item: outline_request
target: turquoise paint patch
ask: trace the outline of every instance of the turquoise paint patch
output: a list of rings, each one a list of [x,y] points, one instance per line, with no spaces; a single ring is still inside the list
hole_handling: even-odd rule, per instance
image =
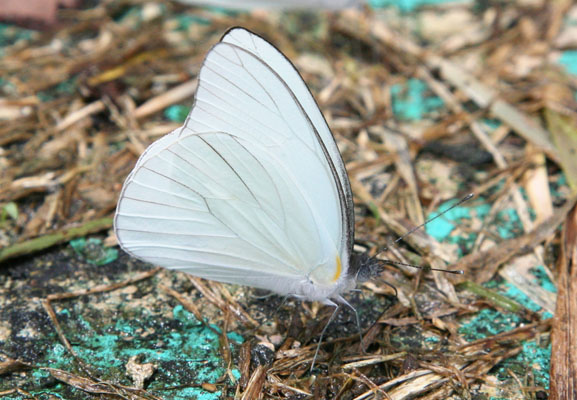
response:
[[[504,313],[490,309],[483,309],[467,323],[461,325],[458,332],[468,341],[473,341],[481,339],[514,329],[524,321],[520,317],[512,313]]]
[[[426,227],[427,234],[433,237],[439,241],[443,241],[447,239],[456,227],[455,223],[447,219],[440,218],[428,223]]]
[[[564,51],[558,61],[566,70],[569,73],[573,75],[577,75],[577,50],[568,50]]]
[[[434,336],[429,336],[425,338],[424,339],[423,344],[423,348],[431,350],[438,350],[440,345],[441,341],[438,337]]]
[[[426,233],[439,241],[455,244],[459,244],[458,255],[461,256],[472,248],[476,238],[476,234],[471,234],[460,236],[456,236],[452,235],[456,227],[466,219],[470,219],[474,217],[481,219],[486,217],[490,211],[490,206],[487,204],[481,204],[473,206],[467,206],[461,205],[449,210],[447,210],[459,200],[454,199],[444,203],[439,206],[438,210],[428,215],[426,219],[430,219],[445,211],[443,215],[428,223],[425,227]]]
[[[544,320],[549,319],[554,317],[555,316],[551,313],[547,311],[545,311],[544,313],[543,311],[542,319]]]
[[[550,379],[550,374],[549,376],[551,353],[551,345],[549,344],[545,347],[541,347],[534,341],[528,341],[523,344],[522,351],[516,356],[506,360],[496,366],[493,370],[498,379],[502,381],[509,380],[510,376],[508,370],[513,370],[519,376],[525,376],[532,371],[535,380],[535,384],[542,387],[547,390],[549,389]]]
[[[211,24],[212,20],[197,14],[181,14],[176,16],[171,20],[176,21],[176,31],[188,31],[191,27],[200,25],[203,26],[207,26]],[[220,7],[214,7],[208,6],[204,8],[214,14],[228,17],[235,16],[239,14],[238,10],[228,9]]]
[[[467,251],[471,249],[476,238],[476,234],[472,234],[460,236],[453,235],[454,229],[466,219],[470,219],[474,217],[482,220],[487,217],[491,210],[490,204],[482,204],[469,206],[463,205],[454,208],[448,211],[447,210],[459,200],[454,199],[440,205],[438,210],[428,215],[426,219],[431,219],[440,213],[445,212],[443,215],[428,223],[425,227],[427,234],[442,242],[454,243],[459,245],[459,255],[463,255],[463,250]],[[519,217],[514,209],[507,209],[497,213],[495,220],[494,227],[501,238],[505,239],[517,237],[523,231]],[[533,210],[529,210],[532,217],[534,215]]]
[[[202,324],[179,304],[171,311],[175,319],[141,318],[119,318],[113,324],[103,329],[96,328],[82,316],[63,309],[58,311],[59,318],[66,327],[67,334],[75,351],[81,359],[88,360],[91,366],[97,370],[101,378],[125,384],[131,384],[126,374],[125,365],[132,356],[139,356],[139,362],[156,364],[158,368],[146,388],[153,393],[162,393],[172,399],[196,399],[215,400],[222,397],[221,391],[209,392],[197,387],[203,383],[218,383],[226,373],[226,368],[222,364],[219,347],[219,336]],[[75,363],[69,353],[61,344],[49,348],[47,359],[51,360],[50,367],[68,370]],[[236,333],[229,333],[229,337],[240,344],[244,339]],[[50,378],[45,371],[37,370],[38,379],[45,380]],[[236,379],[240,379],[240,372],[232,369],[232,374]],[[176,387],[172,390],[166,390],[165,387]]]
[[[487,118],[484,118],[482,121],[485,126],[491,131],[496,129],[500,127],[502,124],[499,120]]]
[[[231,340],[232,340],[240,344],[241,344],[244,342],[244,338],[239,334],[235,332],[229,332],[228,334],[227,332],[227,337]]]
[[[513,300],[524,307],[535,312],[542,312],[541,317],[543,319],[547,319],[552,317],[551,313],[545,311],[527,295],[511,283],[496,279],[495,280],[487,282],[482,286],[496,290],[501,294]],[[530,270],[530,271],[535,277],[534,282],[549,291],[554,292],[556,289],[546,273],[542,265],[537,267]]]
[[[530,310],[537,312],[542,311],[541,317],[543,320],[548,319],[553,317],[553,314],[547,311],[543,311],[541,307],[533,301],[523,292],[513,285],[508,282],[504,284],[505,292],[504,294]],[[553,283],[549,278],[542,265],[530,270],[535,277],[533,281],[543,288],[553,293],[556,293],[556,289]]]
[[[173,308],[173,317],[177,320],[182,321],[186,321],[190,318],[192,314],[190,314],[182,305],[178,305]],[[244,338],[239,334],[235,332],[228,332],[227,337],[231,340],[235,341],[236,343],[241,344],[244,342]],[[211,328],[220,333],[221,329],[217,326],[213,324],[210,324]]]
[[[523,230],[519,217],[517,213],[514,209],[505,209],[507,210],[500,211],[497,215],[497,231],[500,237],[504,239],[508,239],[513,238],[519,235]]]
[[[186,320],[191,317],[189,316],[191,315],[183,306],[179,304],[173,308],[173,318],[181,321]]]
[[[563,171],[560,171],[557,180],[553,180],[549,182],[549,187],[551,191],[551,195],[556,199],[561,198],[565,195],[562,192],[563,190],[566,194],[570,192],[568,185],[567,179]]]
[[[414,11],[418,8],[424,6],[432,6],[437,4],[456,3],[470,3],[470,1],[464,0],[369,0],[369,5],[374,8],[396,7],[403,12],[410,12]]]
[[[236,380],[239,380],[241,377],[242,376],[239,370],[237,369],[232,369],[231,372],[233,376]]]
[[[236,341],[240,344],[244,343],[244,339],[239,335],[233,332],[228,332],[227,334],[227,338],[231,340]],[[219,333],[221,333],[221,329],[217,326],[213,324],[210,324],[210,325],[213,329]]]
[[[59,399],[64,400],[68,398],[60,395],[52,390],[40,390],[38,391],[30,391],[31,394],[34,395],[34,399],[41,400],[54,400]],[[24,396],[15,394],[10,396],[3,395],[2,400],[28,400],[32,398],[29,396]],[[63,386],[59,384],[53,386],[57,388],[61,388]]]
[[[162,390],[154,391],[161,394],[163,398],[174,400],[215,400],[221,398],[221,392],[217,391],[212,393],[204,390],[200,388],[189,387],[173,391],[171,390]]]
[[[169,120],[175,122],[184,122],[186,119],[190,110],[190,106],[178,105],[172,105],[164,110],[164,116]]]
[[[75,239],[69,242],[70,245],[76,253],[78,255],[91,264],[100,265],[104,265],[110,263],[118,258],[118,249],[110,247],[107,248],[103,246],[103,242],[101,239],[93,238],[86,239],[84,238],[78,238],[80,239]]]
[[[419,7],[428,5],[432,5],[448,3],[456,3],[454,2],[462,3],[469,2],[462,0],[369,0],[369,5],[374,8],[382,8],[390,6],[393,6],[404,12],[409,12],[413,11]]]
[[[519,376],[527,376],[530,372],[534,376],[536,385],[549,389],[549,374],[551,351],[551,346],[540,346],[534,341],[528,341],[523,344],[523,350],[517,355],[498,364],[492,371],[501,381],[510,381],[510,370]],[[519,326],[524,322],[522,318],[513,313],[505,313],[489,309],[483,309],[467,323],[462,325],[459,331],[468,341],[477,340],[511,330]],[[501,292],[519,303],[525,307],[534,311],[538,311],[542,309],[522,292],[512,285],[506,282],[500,282],[496,281],[488,282],[483,286],[499,288]],[[546,319],[551,317],[550,313],[544,312],[541,318]],[[539,267],[534,270],[539,270],[543,267]],[[546,272],[541,270],[544,275]]]
[[[187,31],[191,26],[196,25],[209,25],[211,21],[206,18],[196,15],[185,14],[187,15],[178,15],[174,19],[177,23],[176,31]]]
[[[447,211],[453,205],[459,201],[455,199],[446,202],[439,206],[438,211],[429,215],[428,219],[432,218],[440,213],[445,212],[445,214],[428,223],[425,227],[427,234],[440,241],[448,239],[450,235],[462,219],[471,219],[470,207],[459,206]]]
[[[515,286],[507,282],[504,285],[506,289],[504,294],[508,297],[514,300],[528,309],[536,312],[541,310],[541,307],[529,298],[525,293],[520,290]]]
[[[122,12],[121,12],[113,16],[114,21],[119,22],[121,22],[127,19],[132,18],[138,18],[140,15],[140,8],[135,6],[132,7],[124,8],[123,7]]]
[[[399,119],[416,121],[421,120],[426,114],[436,110],[442,108],[444,104],[442,99],[429,93],[429,89],[425,82],[413,78],[408,80],[405,84],[396,84],[391,87],[392,103],[393,112]]]
[[[11,46],[15,44],[21,40],[29,40],[34,36],[35,31],[22,28],[12,25],[8,24],[0,23],[0,56],[4,55],[2,48],[7,46]]]
[[[543,265],[540,265],[535,268],[530,270],[536,278],[535,281],[543,288],[548,291],[552,293],[558,293],[554,283],[550,279]]]
[[[37,92],[37,97],[43,102],[48,102],[60,97],[70,95],[74,93],[77,89],[77,80],[75,76],[71,78],[63,81],[54,86],[42,91]]]

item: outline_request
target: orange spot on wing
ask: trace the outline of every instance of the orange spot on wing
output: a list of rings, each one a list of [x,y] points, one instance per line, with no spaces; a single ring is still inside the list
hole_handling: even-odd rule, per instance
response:
[[[334,276],[332,282],[335,282],[340,276],[342,272],[342,266],[341,262],[340,257],[341,256],[337,255],[336,260],[337,268]]]

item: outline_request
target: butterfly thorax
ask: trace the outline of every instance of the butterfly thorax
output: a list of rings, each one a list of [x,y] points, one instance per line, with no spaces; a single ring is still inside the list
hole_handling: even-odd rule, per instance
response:
[[[295,287],[295,292],[291,294],[297,298],[308,301],[319,301],[328,304],[332,304],[331,299],[336,299],[342,294],[352,289],[356,286],[355,278],[344,274],[334,283],[329,285],[316,283],[310,279],[306,278],[299,282]]]
[[[372,279],[378,276],[383,270],[382,261],[372,258],[367,253],[361,253],[357,254],[353,254],[350,259],[350,263],[346,269],[346,273],[341,274],[334,282],[327,284],[316,282],[309,277],[303,279],[295,285],[293,295],[298,298],[310,301],[320,301],[326,303],[330,303],[330,299],[338,299],[342,294],[347,292],[356,287],[357,282],[364,282]]]
[[[366,253],[358,253],[351,256],[349,269],[347,271],[347,275],[355,280],[355,282],[366,282],[376,277],[382,273],[383,269],[383,262],[375,258],[371,257]]]

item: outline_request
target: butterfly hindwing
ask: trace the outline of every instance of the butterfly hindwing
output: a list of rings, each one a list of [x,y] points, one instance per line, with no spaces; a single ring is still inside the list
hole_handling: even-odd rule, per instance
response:
[[[313,215],[303,195],[293,181],[294,177],[267,154],[267,150],[226,133],[207,133],[186,135],[163,149],[157,150],[130,177],[125,185],[117,211],[116,226],[123,248],[137,257],[170,268],[183,270],[208,279],[258,286],[252,279],[253,275],[266,274],[280,278],[302,279],[308,272],[309,266],[323,264],[322,254],[334,254],[327,232],[322,230],[317,217]],[[303,217],[298,219],[290,218],[290,212]]]

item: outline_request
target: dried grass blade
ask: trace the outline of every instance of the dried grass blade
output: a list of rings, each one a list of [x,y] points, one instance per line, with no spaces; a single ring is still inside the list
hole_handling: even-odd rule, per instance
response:
[[[556,309],[551,336],[552,343],[550,399],[557,400],[574,398],[577,391],[577,208],[573,208],[566,220],[563,235],[562,249],[558,262],[559,275],[557,287],[558,293]]]

